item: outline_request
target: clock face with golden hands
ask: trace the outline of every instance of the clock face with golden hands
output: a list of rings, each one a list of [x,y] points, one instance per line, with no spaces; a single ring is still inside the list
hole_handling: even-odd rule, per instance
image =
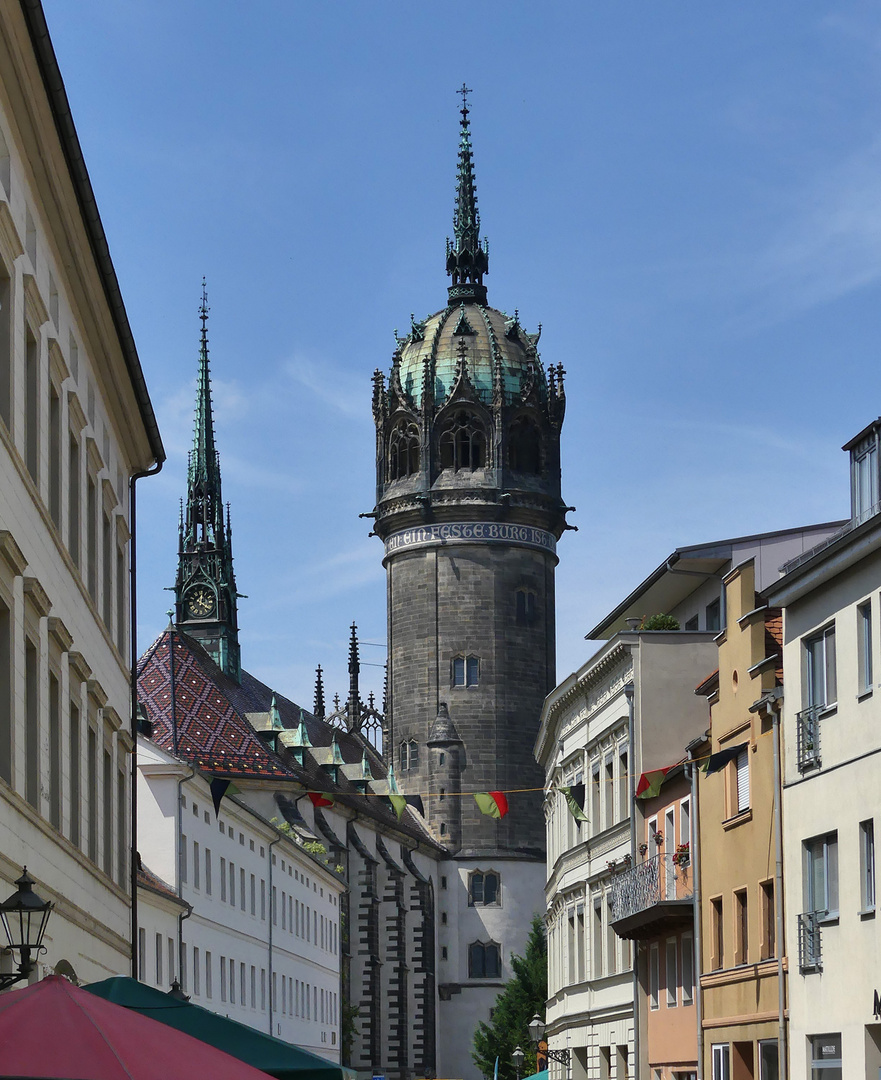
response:
[[[215,607],[215,598],[211,589],[204,585],[199,585],[188,591],[186,602],[188,614],[194,618],[206,618],[213,614]]]

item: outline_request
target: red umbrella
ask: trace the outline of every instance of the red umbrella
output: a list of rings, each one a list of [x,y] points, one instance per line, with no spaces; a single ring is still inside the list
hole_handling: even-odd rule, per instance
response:
[[[193,1080],[194,1076],[212,1080],[268,1080],[266,1074],[190,1036],[78,988],[60,976],[50,976],[23,989],[0,994],[0,1076],[11,1077],[69,1078],[73,1080]]]

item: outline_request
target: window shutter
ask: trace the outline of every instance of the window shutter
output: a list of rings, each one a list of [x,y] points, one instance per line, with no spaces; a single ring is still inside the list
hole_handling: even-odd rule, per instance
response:
[[[749,751],[748,747],[740,752],[736,760],[737,786],[737,804],[738,814],[749,809],[750,802],[748,757]]]

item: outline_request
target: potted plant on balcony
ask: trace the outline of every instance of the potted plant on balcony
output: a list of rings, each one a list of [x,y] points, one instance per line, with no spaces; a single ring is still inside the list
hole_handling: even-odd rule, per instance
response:
[[[675,865],[682,867],[689,865],[690,861],[690,846],[689,842],[678,844],[673,855],[672,860]]]

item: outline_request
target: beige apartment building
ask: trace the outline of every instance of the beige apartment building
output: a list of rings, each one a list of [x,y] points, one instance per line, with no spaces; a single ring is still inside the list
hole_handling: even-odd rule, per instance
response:
[[[784,610],[784,663],[788,687],[783,712],[784,759],[783,786],[784,874],[787,885],[786,937],[790,958],[790,1076],[812,1080],[877,1079],[881,1070],[881,979],[878,975],[881,949],[876,900],[875,823],[881,816],[878,770],[881,750],[881,712],[878,695],[881,588],[881,523],[879,495],[879,448],[881,420],[876,420],[845,445],[851,464],[852,517],[841,530],[822,544],[786,565],[781,579],[769,592],[769,601]]]
[[[718,643],[718,666],[696,691],[707,698],[710,712],[709,739],[691,748],[707,770],[698,774],[698,854],[700,881],[700,1045],[704,1077],[713,1080],[776,1080],[785,1074],[785,960],[781,939],[782,905],[778,719],[782,695],[781,617],[779,611],[771,608],[756,594],[753,558],[733,568],[723,579],[726,613]]]
[[[165,457],[41,7],[37,0],[5,0],[0,7],[0,900],[8,897],[25,863],[42,898],[56,902],[45,939],[44,970],[58,968],[87,982],[131,970],[130,808],[132,739],[130,732],[130,476],[157,466]]]

